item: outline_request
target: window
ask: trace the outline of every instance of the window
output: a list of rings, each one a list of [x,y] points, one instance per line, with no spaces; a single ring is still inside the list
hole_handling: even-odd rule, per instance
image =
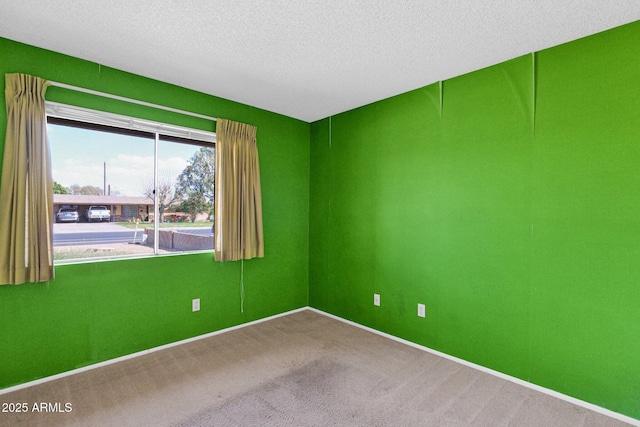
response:
[[[54,259],[56,263],[101,258],[128,257],[213,250],[213,230],[215,163],[215,133],[148,121],[48,102],[47,106],[49,139],[54,185]]]

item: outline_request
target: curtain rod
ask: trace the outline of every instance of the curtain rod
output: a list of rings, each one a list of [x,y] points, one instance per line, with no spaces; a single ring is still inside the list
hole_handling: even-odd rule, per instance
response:
[[[72,90],[89,94],[126,102],[163,110],[181,114],[200,118],[215,121],[217,121],[217,118],[182,110],[138,100],[102,92],[52,81],[48,81],[50,85],[66,89]]]

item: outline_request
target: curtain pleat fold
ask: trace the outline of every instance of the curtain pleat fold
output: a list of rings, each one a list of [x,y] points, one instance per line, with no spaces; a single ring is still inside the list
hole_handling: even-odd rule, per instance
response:
[[[0,191],[0,284],[19,284],[27,282],[43,282],[54,278],[52,232],[53,208],[52,171],[46,128],[45,92],[50,83],[40,78],[22,74],[6,74],[5,85],[7,124]]]
[[[255,127],[245,124],[218,118],[216,129],[216,172],[215,239],[215,261],[228,261],[264,257],[264,248],[262,218],[262,206],[259,165]]]

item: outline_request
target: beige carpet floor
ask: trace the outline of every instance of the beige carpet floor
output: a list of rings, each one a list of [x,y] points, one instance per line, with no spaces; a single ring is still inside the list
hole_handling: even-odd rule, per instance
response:
[[[13,392],[0,395],[0,402],[28,403],[28,413],[0,413],[0,426],[361,426],[623,426],[628,425],[620,421],[355,327],[314,312],[306,310],[233,331],[145,355]],[[51,404],[48,408],[70,412],[33,412],[33,404]]]

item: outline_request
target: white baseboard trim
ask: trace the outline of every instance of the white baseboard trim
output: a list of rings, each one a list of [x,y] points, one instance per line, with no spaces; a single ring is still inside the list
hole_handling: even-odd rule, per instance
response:
[[[633,418],[567,395],[520,379],[456,357],[403,339],[377,330],[308,306],[308,309],[317,313],[365,330],[412,347],[419,349],[444,358],[492,375],[531,389],[585,408],[612,418],[640,427],[640,420]]]
[[[5,394],[51,381],[80,373],[120,362],[137,357],[149,354],[154,352],[206,338],[243,328],[298,312],[307,310],[308,306],[300,308],[242,324],[216,331],[163,345],[123,356],[89,365],[79,368],[42,378],[2,389],[0,389],[0,395]]]

